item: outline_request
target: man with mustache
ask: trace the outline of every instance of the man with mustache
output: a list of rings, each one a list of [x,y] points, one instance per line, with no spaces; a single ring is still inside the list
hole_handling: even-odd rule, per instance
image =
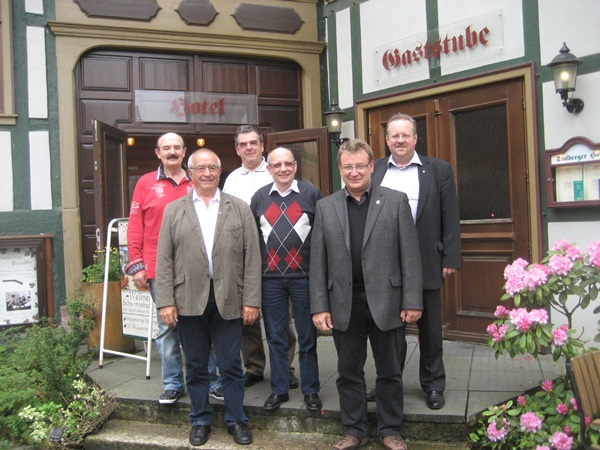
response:
[[[186,151],[183,140],[180,136],[174,133],[166,133],[158,139],[155,153],[160,162],[157,170],[143,175],[137,182],[132,199],[127,232],[129,262],[125,268],[125,272],[133,277],[133,282],[138,289],[150,289],[151,296],[155,302],[155,269],[157,241],[165,207],[168,203],[185,195],[193,189],[193,184],[187,173],[187,167],[183,161]],[[158,317],[158,334],[156,342],[162,365],[162,379],[164,391],[158,401],[162,404],[174,404],[185,392],[179,339],[176,328],[166,326]]]

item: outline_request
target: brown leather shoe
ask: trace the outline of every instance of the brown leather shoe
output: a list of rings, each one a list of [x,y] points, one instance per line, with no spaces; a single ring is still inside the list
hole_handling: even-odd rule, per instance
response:
[[[402,438],[398,435],[392,435],[390,436],[380,437],[380,441],[384,446],[386,450],[409,450]]]
[[[331,447],[331,450],[353,450],[363,446],[368,443],[368,437],[361,438],[348,434],[344,434],[335,446]]]

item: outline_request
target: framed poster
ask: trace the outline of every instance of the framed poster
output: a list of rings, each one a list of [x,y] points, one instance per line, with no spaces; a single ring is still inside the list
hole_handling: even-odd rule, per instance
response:
[[[0,236],[0,328],[15,326],[25,326],[35,324],[43,317],[53,318],[54,312],[52,293],[52,266],[51,235],[40,235],[36,236]]]

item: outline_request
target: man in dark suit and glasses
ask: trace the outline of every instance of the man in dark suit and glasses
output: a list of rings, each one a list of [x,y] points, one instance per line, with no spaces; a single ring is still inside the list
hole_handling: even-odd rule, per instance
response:
[[[377,372],[376,382],[378,435],[387,450],[407,449],[400,435],[403,415],[403,391],[401,357],[405,342],[405,324],[417,322],[422,313],[422,287],[421,264],[416,231],[406,195],[371,183],[373,168],[373,152],[365,141],[353,140],[343,144],[338,153],[338,165],[345,188],[317,202],[311,247],[310,282],[311,310],[315,326],[321,330],[332,330],[338,358],[338,375],[337,384],[342,422],[346,432],[332,450],[356,449],[368,442],[366,387],[363,370],[367,354],[367,338],[370,342]]]
[[[386,128],[386,142],[392,156],[376,160],[372,183],[379,184],[406,193],[408,197],[417,230],[422,262],[423,282],[423,315],[418,322],[420,355],[419,374],[421,387],[427,395],[426,405],[431,409],[441,409],[444,405],[445,373],[443,361],[442,317],[441,289],[444,280],[460,267],[460,223],[458,201],[452,168],[448,162],[419,155],[415,150],[417,139],[417,128],[413,118],[404,114],[395,114],[388,121]]]

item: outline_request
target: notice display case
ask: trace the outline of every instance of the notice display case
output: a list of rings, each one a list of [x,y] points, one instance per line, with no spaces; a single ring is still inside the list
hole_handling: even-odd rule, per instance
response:
[[[52,292],[52,235],[38,235],[36,236],[0,236],[0,243],[0,314],[0,329],[13,326],[29,326],[38,322],[42,316],[52,318],[54,314]]]
[[[583,137],[576,137],[567,141],[561,148],[547,151],[545,155],[545,164],[548,207],[570,207],[595,206],[600,205],[600,144],[595,144]]]

